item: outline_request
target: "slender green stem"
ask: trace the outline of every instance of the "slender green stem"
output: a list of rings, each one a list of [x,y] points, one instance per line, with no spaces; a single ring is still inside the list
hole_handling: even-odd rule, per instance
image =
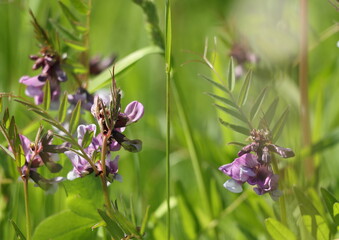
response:
[[[90,20],[91,10],[92,0],[88,0],[87,7],[88,5],[88,11],[86,15],[86,31],[83,36],[83,40],[86,51],[83,52],[81,60],[82,60],[82,63],[88,71],[84,74],[83,82],[83,86],[81,87],[87,88],[88,84],[89,76],[89,46],[90,38],[89,40],[90,28]]]
[[[107,208],[107,212],[110,217],[112,213],[112,208],[109,196],[109,193],[107,185],[106,176],[106,163],[107,145],[108,140],[110,136],[110,131],[105,135],[103,135],[103,141],[101,153],[101,157],[102,173],[100,176],[101,178],[103,191],[104,195],[105,203]]]
[[[26,239],[29,240],[31,239],[31,223],[30,219],[29,204],[28,184],[29,177],[23,177],[24,187],[24,192],[25,206],[26,224]]]
[[[308,21],[307,0],[300,0],[300,54],[299,78],[300,100],[300,115],[302,131],[301,130],[302,144],[303,147],[309,147],[312,141],[311,138],[311,131],[309,115],[308,87]],[[313,175],[314,177],[314,162],[312,156],[304,158],[304,162],[305,176],[309,181]]]
[[[282,188],[283,193],[281,197],[280,195],[279,202],[280,207],[281,221],[282,223],[287,226],[286,206],[285,199],[285,195],[283,190]],[[275,174],[279,174],[279,171],[277,161],[274,155],[272,153],[271,158],[272,163],[273,171]],[[280,186],[282,185],[281,183]]]

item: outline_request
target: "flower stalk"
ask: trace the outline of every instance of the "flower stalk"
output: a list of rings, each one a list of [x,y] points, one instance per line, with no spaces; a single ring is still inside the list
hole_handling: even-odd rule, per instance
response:
[[[31,239],[31,223],[30,218],[29,205],[29,201],[28,184],[29,178],[25,176],[22,177],[24,184],[24,192],[25,206],[26,224],[26,239],[29,240]]]

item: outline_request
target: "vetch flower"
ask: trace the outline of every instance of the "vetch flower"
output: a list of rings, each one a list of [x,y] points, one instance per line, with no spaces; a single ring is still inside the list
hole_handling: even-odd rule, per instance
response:
[[[66,151],[65,153],[67,157],[71,160],[73,166],[73,170],[68,173],[67,175],[67,179],[69,180],[73,180],[76,178],[83,177],[93,172],[93,169],[86,159],[85,159],[74,152],[72,151]]]
[[[67,80],[66,74],[61,68],[61,57],[46,47],[41,50],[41,56],[34,55],[30,56],[31,59],[35,61],[35,62],[32,68],[34,70],[41,68],[42,70],[40,74],[32,77],[24,76],[20,78],[19,82],[27,86],[26,93],[29,97],[34,97],[35,103],[38,105],[42,103],[44,94],[42,89],[48,79],[50,83],[51,98],[52,102],[56,102],[59,100],[60,92],[60,82],[63,82]]]
[[[78,102],[79,101],[81,101],[81,107],[86,110],[90,111],[92,106],[94,102],[94,98],[92,94],[90,94],[86,89],[79,87],[75,94],[69,94],[68,97],[68,102],[73,105],[75,106]]]

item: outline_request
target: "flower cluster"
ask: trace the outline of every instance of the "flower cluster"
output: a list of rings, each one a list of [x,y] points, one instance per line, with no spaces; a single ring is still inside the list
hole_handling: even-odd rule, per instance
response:
[[[280,147],[271,143],[270,141],[269,132],[265,130],[254,130],[251,131],[251,136],[252,143],[242,148],[238,153],[238,157],[231,163],[224,165],[219,168],[223,173],[233,178],[225,182],[224,187],[232,192],[239,193],[243,191],[242,185],[246,182],[252,185],[256,185],[253,190],[259,195],[269,193],[273,199],[277,199],[282,194],[278,189],[278,184],[279,176],[273,173],[271,165],[271,152],[276,153],[285,158],[293,157],[294,153],[291,149]],[[254,151],[254,154],[250,153]]]
[[[246,64],[248,63],[252,64],[256,63],[260,60],[259,59],[257,55],[250,51],[249,47],[242,43],[234,43],[232,47],[231,48],[229,55],[235,59],[237,64],[236,65],[234,70],[235,72],[235,76],[238,78],[244,75],[246,71]]]
[[[119,155],[112,159],[112,152],[120,150],[121,146],[130,151],[141,151],[141,140],[129,140],[122,132],[125,130],[126,126],[139,120],[143,115],[144,109],[142,104],[136,101],[134,101],[127,105],[124,112],[121,114],[119,104],[116,104],[116,111],[112,104],[117,101],[110,100],[96,96],[91,110],[93,115],[97,120],[99,124],[101,132],[96,136],[96,124],[84,125],[79,125],[77,130],[78,144],[81,146],[87,146],[84,148],[84,152],[87,156],[87,160],[80,152],[66,151],[65,153],[71,161],[74,169],[68,173],[67,178],[70,180],[88,175],[94,171],[93,166],[89,163],[88,159],[92,160],[97,171],[97,174],[101,174],[103,171],[102,161],[97,161],[97,158],[103,149],[105,143],[107,148],[105,163],[106,177],[109,183],[115,180],[121,180],[121,177],[118,173],[118,167]],[[89,143],[85,143],[87,136],[93,136]],[[104,142],[104,137],[107,136],[107,141]]]
[[[59,98],[60,94],[60,82],[63,82],[67,80],[66,73],[62,70],[61,65],[61,57],[57,54],[47,48],[42,48],[41,52],[41,56],[33,55],[29,58],[35,61],[35,62],[32,68],[33,70],[42,69],[40,74],[32,77],[26,76],[21,77],[20,82],[27,86],[26,91],[26,95],[34,98],[35,104],[40,105],[43,101],[43,95],[44,97],[43,87],[46,83],[47,79],[50,83],[51,98],[52,102],[57,102]]]
[[[44,166],[48,168],[50,172],[55,173],[59,172],[63,167],[55,162],[58,158],[57,153],[61,153],[65,151],[66,144],[60,145],[52,145],[53,136],[51,132],[49,131],[40,138],[40,132],[38,133],[38,137],[35,142],[31,142],[27,137],[23,135],[19,135],[21,145],[25,159],[25,161],[21,169],[21,178],[29,178],[33,180],[38,186],[47,191],[51,193],[55,191],[58,183],[64,179],[62,177],[58,177],[50,179],[47,179],[43,177],[37,172],[37,168]]]

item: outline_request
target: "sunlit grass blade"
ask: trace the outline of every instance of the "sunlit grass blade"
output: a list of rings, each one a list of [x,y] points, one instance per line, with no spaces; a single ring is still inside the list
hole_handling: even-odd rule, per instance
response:
[[[13,226],[16,233],[16,235],[17,239],[24,240],[26,240],[26,238],[21,231],[15,222],[11,219],[10,220],[10,221]]]
[[[334,204],[339,202],[334,195],[324,188],[320,188],[323,200],[325,203],[326,208],[329,213],[330,213],[331,217],[336,224],[339,225],[339,218],[334,216],[334,208],[333,210]]]
[[[251,109],[250,114],[250,119],[252,120],[256,115],[258,113],[263,102],[267,91],[267,88],[264,88],[256,100],[254,104]]]
[[[136,51],[128,55],[114,64],[115,68],[114,72],[116,77],[120,74],[124,72],[131,67],[140,60],[146,56],[151,54],[162,53],[163,53],[163,50],[157,46],[150,46],[143,48]],[[89,82],[89,86],[88,90],[89,92],[93,92],[98,90],[109,85],[111,83],[112,75],[111,77],[111,72],[106,70],[96,77]],[[112,69],[112,66],[110,66],[106,69]]]
[[[276,98],[271,104],[268,109],[265,113],[261,120],[260,119],[259,128],[265,129],[263,128],[269,128],[273,119],[278,105],[279,99],[280,98]]]
[[[294,240],[298,239],[296,237],[287,227],[277,220],[272,218],[269,218],[265,220],[265,223],[267,230],[271,236],[273,240]]]
[[[143,236],[145,233],[146,228],[149,216],[149,212],[150,206],[147,206],[142,222],[140,230],[140,234]]]
[[[239,92],[238,104],[240,107],[242,106],[246,103],[249,91],[252,78],[252,71],[250,70],[247,74],[245,78],[245,80],[242,86],[240,93]]]
[[[231,58],[229,63],[228,70],[228,88],[231,93],[234,90],[235,82],[234,64],[233,58]]]
[[[225,87],[221,84],[216,82],[208,77],[204,75],[198,75],[202,77],[203,77],[203,78],[211,83],[216,87],[221,90],[228,94],[230,94],[230,91]]]
[[[78,102],[75,107],[72,113],[70,120],[69,127],[70,125],[69,129],[69,131],[72,135],[74,133],[79,123],[81,110],[81,101],[78,101]]]
[[[226,122],[220,118],[219,119],[219,120],[221,123],[223,125],[230,128],[235,131],[239,133],[243,134],[247,136],[249,136],[250,132],[249,129],[248,129],[244,127],[228,123],[229,122]]]
[[[238,112],[231,109],[229,109],[225,107],[221,106],[217,104],[214,104],[217,108],[230,115],[238,119],[239,120],[244,121],[242,122],[246,123],[248,122],[246,118],[241,114]]]
[[[272,132],[273,142],[276,142],[280,136],[284,126],[285,126],[285,122],[286,123],[289,111],[289,110],[287,107],[286,109],[282,114],[272,129]]]
[[[105,222],[106,223],[106,227],[109,232],[114,239],[123,239],[125,235],[124,233],[117,223],[112,220],[106,213],[106,212],[99,209],[98,208],[98,212],[102,218]]]
[[[49,110],[50,106],[51,98],[50,81],[48,80],[47,80],[45,85],[44,86],[44,90],[43,105],[43,109],[45,110]]]
[[[67,92],[65,92],[63,96],[61,101],[59,110],[58,115],[58,119],[60,123],[64,122],[64,121],[66,117],[68,104],[67,97]]]
[[[337,128],[333,130],[332,131],[330,134],[326,135],[321,139],[312,145],[310,150],[310,154],[314,154],[322,152],[327,149],[333,147],[339,143],[339,128]]]
[[[238,142],[235,142],[234,141],[226,143],[229,145],[236,145],[242,147],[246,146],[246,144]]]
[[[206,94],[210,96],[216,100],[220,101],[231,107],[236,108],[237,108],[237,105],[235,103],[228,99],[217,95],[212,93],[207,92]]]

